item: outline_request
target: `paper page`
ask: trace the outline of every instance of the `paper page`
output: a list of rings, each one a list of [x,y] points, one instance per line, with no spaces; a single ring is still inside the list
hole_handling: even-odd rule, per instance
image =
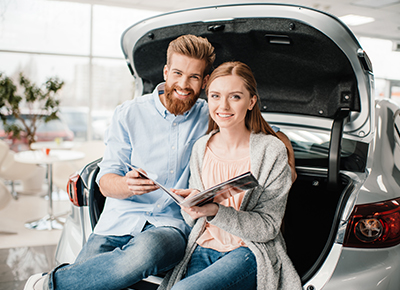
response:
[[[221,183],[197,194],[184,200],[181,204],[182,206],[189,207],[196,205],[196,206],[200,206],[210,202],[213,202],[216,197],[220,197],[221,200],[229,197],[246,190],[256,187],[258,184],[258,182],[250,171],[243,174]]]

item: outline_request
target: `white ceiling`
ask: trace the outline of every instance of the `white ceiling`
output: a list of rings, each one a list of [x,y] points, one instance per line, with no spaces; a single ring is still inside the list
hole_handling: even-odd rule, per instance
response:
[[[354,14],[375,18],[374,22],[362,25],[349,27],[358,36],[364,36],[381,38],[393,40],[400,42],[400,0],[296,0],[282,1],[278,0],[272,1],[221,0],[65,0],[71,1],[107,5],[112,5],[133,8],[152,10],[163,12],[171,11],[203,6],[210,6],[218,4],[266,2],[277,3],[287,3],[311,7],[324,11],[339,17],[349,14]],[[393,2],[390,4],[383,4],[388,2]],[[372,7],[377,5],[381,7]]]

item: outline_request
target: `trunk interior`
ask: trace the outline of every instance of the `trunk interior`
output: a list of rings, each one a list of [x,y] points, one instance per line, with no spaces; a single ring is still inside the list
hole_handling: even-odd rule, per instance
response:
[[[248,19],[237,19],[212,23],[195,22],[174,26],[158,28],[148,32],[136,42],[125,46],[130,47],[131,52],[124,51],[125,55],[132,54],[133,62],[128,64],[134,77],[140,77],[143,83],[143,93],[151,93],[156,85],[163,81],[162,69],[166,62],[166,52],[170,41],[183,34],[191,34],[206,37],[215,48],[216,57],[214,68],[225,61],[241,61],[250,66],[257,81],[258,92],[261,102],[260,107],[262,112],[283,113],[312,116],[334,119],[340,109],[346,108],[352,112],[360,111],[360,102],[357,83],[352,66],[347,57],[335,42],[320,31],[300,21],[284,18],[253,18]],[[129,35],[129,28],[124,34]]]
[[[320,268],[329,252],[336,236],[340,217],[346,200],[351,190],[352,181],[341,174],[341,183],[339,187],[333,190],[328,187],[327,178],[322,176],[314,175],[307,173],[298,172],[298,176],[290,191],[284,221],[282,227],[282,231],[286,242],[288,254],[301,278],[303,283],[309,280],[316,272]]]

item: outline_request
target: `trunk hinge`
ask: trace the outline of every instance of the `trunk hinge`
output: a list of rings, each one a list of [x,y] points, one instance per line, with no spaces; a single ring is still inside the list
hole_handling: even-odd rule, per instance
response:
[[[341,144],[343,133],[344,126],[347,118],[349,116],[350,110],[349,108],[340,108],[337,112],[334,120],[332,125],[330,141],[329,150],[328,163],[329,161],[328,168],[328,190],[335,190],[339,188],[340,182],[339,176],[340,166],[341,148]]]

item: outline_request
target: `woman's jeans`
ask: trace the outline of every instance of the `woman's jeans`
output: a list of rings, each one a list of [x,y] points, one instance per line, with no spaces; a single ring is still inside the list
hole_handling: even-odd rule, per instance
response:
[[[236,289],[244,290],[249,289],[253,290],[256,289],[257,281],[256,283],[257,267],[256,260],[254,254],[246,247],[241,247],[231,251],[223,253],[210,249],[197,246],[188,265],[186,277],[175,285],[171,290],[197,290],[216,290],[231,290]]]
[[[186,238],[178,229],[171,227],[154,227],[153,225],[147,224],[143,231],[135,237],[129,235],[123,236],[105,236],[92,234],[78,256],[74,264],[68,265],[62,265],[52,271],[46,278],[44,289],[80,290],[107,289],[122,289],[128,287],[149,276],[172,269],[183,257],[186,244]]]

